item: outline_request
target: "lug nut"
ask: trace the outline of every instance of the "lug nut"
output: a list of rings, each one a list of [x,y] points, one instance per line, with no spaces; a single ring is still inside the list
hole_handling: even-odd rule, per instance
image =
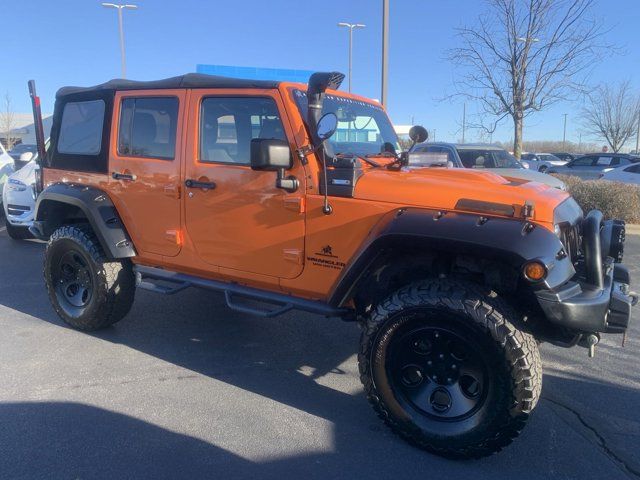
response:
[[[439,358],[442,359],[444,358],[444,355],[443,354],[439,354]]]

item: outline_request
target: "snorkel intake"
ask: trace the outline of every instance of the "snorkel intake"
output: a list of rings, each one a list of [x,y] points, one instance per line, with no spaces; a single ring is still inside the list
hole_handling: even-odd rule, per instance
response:
[[[317,72],[312,74],[308,82],[307,95],[308,105],[307,122],[314,145],[320,145],[323,141],[318,137],[317,128],[318,122],[322,115],[323,102],[325,95],[325,90],[330,89],[337,90],[346,76],[339,72]]]

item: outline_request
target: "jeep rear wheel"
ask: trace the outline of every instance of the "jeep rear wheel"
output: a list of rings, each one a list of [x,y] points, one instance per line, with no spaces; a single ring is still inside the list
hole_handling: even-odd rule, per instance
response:
[[[93,231],[87,226],[74,226],[62,226],[52,234],[45,250],[44,276],[49,298],[55,310],[62,320],[74,328],[86,331],[101,329],[118,322],[127,314],[133,303],[135,291],[135,277],[131,264],[128,260],[120,261],[108,261]]]
[[[454,458],[477,458],[497,452],[509,443],[519,434],[540,396],[542,370],[538,348],[534,338],[514,327],[515,316],[505,303],[483,291],[479,286],[462,281],[433,279],[422,281],[398,290],[377,306],[367,320],[361,339],[359,365],[361,377],[368,399],[378,414],[396,433],[417,446],[441,455]]]

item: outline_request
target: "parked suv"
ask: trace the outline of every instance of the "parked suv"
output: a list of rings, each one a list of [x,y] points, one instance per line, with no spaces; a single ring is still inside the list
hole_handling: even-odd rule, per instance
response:
[[[362,330],[357,362],[368,401],[390,428],[415,445],[448,457],[479,457],[498,451],[518,435],[540,398],[542,370],[537,341],[589,347],[591,355],[602,333],[625,333],[636,296],[629,291],[629,273],[622,263],[624,223],[604,220],[599,210],[584,214],[568,193],[533,182],[516,182],[477,169],[407,168],[407,155],[398,153],[398,139],[383,107],[376,101],[338,91],[343,74],[317,73],[305,84],[233,79],[193,74],[152,82],[115,80],[90,88],[65,87],[57,92],[50,145],[42,166],[42,192],[38,198],[32,233],[48,241],[44,258],[44,279],[53,309],[73,328],[89,331],[107,327],[127,316],[137,288],[170,295],[190,286],[223,292],[229,308],[269,318],[295,309],[360,323]],[[425,128],[412,128],[413,142],[426,141]]]

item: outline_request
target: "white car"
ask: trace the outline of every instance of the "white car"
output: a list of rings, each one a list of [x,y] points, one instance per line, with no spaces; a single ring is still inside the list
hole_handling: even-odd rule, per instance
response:
[[[32,154],[26,153],[21,156],[21,161],[28,161],[25,166],[8,177],[2,196],[5,219],[6,230],[9,236],[14,239],[22,239],[33,238],[28,228],[33,224],[36,195],[35,180],[36,182],[36,170],[39,168],[36,161],[31,159]],[[29,154],[29,158],[25,157]]]
[[[599,179],[633,184],[640,185],[640,163],[634,163],[632,164],[623,166],[600,174]]]
[[[0,145],[0,198],[2,198],[2,194],[4,185],[7,179],[14,171],[14,161],[12,157],[7,153],[1,142]]]

